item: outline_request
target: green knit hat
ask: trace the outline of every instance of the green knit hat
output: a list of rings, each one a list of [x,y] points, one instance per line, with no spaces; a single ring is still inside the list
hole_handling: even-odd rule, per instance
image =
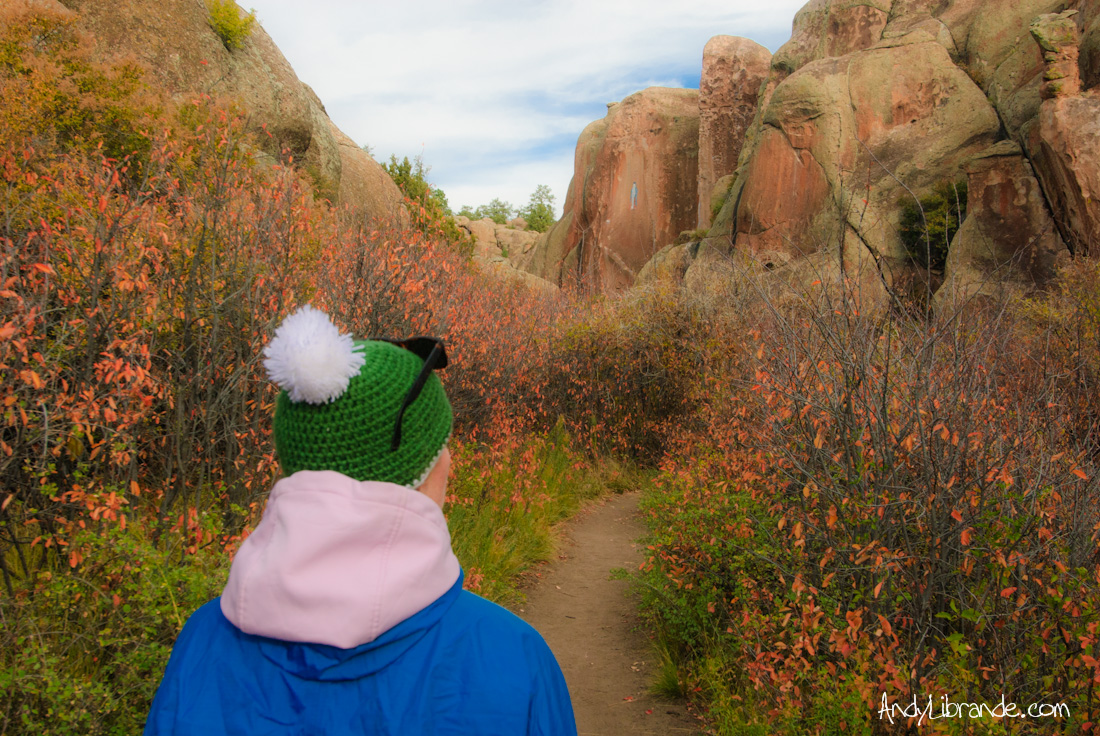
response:
[[[397,435],[395,429],[401,407],[425,365],[424,359],[399,345],[381,341],[353,341],[350,336],[341,334],[324,313],[307,305],[285,319],[264,351],[269,377],[283,389],[276,402],[274,434],[277,455],[286,476],[301,470],[332,470],[362,481],[383,481],[416,488],[423,482],[446,446],[453,424],[452,410],[439,377],[431,372],[415,400],[405,408]]]

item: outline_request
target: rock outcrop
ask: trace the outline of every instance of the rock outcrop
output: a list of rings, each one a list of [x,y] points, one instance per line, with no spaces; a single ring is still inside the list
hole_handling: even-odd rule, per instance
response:
[[[454,223],[474,239],[473,257],[486,260],[502,258],[506,258],[517,264],[525,263],[541,233],[518,228],[511,224],[499,224],[487,217],[476,221],[463,216],[457,216]]]
[[[827,249],[839,249],[848,263],[871,261],[885,288],[907,268],[907,257],[899,235],[901,210],[898,200],[929,191],[937,182],[962,178],[967,161],[997,141],[1001,124],[979,87],[953,63],[944,46],[922,34],[911,34],[893,43],[807,64],[778,84],[762,116],[751,153],[732,191],[727,214],[711,230],[708,244],[731,243],[770,269]]]
[[[454,223],[474,240],[472,258],[481,270],[507,284],[519,285],[548,295],[558,292],[558,286],[524,269],[524,265],[528,260],[541,233],[526,230],[526,222],[521,218],[516,218],[505,224],[499,224],[488,218],[473,220],[464,216],[457,216]]]
[[[645,263],[660,249],[675,240],[681,231],[693,229],[697,214],[699,113],[697,90],[651,88],[609,105],[606,117],[589,125],[579,137],[574,174],[566,199],[563,217],[540,240],[526,267],[533,273],[558,284],[577,284],[596,289],[613,290],[630,286]]]
[[[527,223],[518,217],[506,224],[499,224],[488,218],[473,220],[464,216],[457,216],[454,223],[474,239],[473,260],[482,271],[508,284],[519,285],[547,295],[559,291],[556,285],[523,269],[521,265],[527,262],[540,233],[523,229]]]
[[[1019,145],[1011,141],[1002,141],[974,159],[968,166],[968,201],[966,218],[950,244],[944,285],[935,295],[934,305],[938,308],[950,308],[977,295],[995,295],[1007,288],[1023,294],[1050,281],[1067,252],[1043,196],[1040,186]]]
[[[404,217],[403,196],[383,169],[332,124],[315,94],[297,78],[291,66],[264,30],[257,23],[241,48],[230,52],[209,24],[202,0],[163,0],[154,3],[147,0],[66,0],[65,5],[76,13],[77,26],[89,33],[107,54],[129,53],[147,66],[150,81],[180,97],[203,94],[232,99],[248,112],[250,127],[263,132],[259,137],[267,154],[286,161],[289,156],[320,193],[363,210],[367,215],[379,217]]]
[[[1050,14],[1039,17],[1030,29],[1047,59],[1038,124],[1031,128],[1028,141],[1037,172],[1057,217],[1060,231],[1075,254],[1100,256],[1100,89],[1094,88],[1082,94],[1078,66],[1078,26],[1072,10],[1058,15]]]
[[[879,42],[891,10],[891,0],[867,0],[860,2],[828,0],[811,0],[795,15],[791,39],[775,53],[772,63],[773,68],[782,75],[789,75],[810,62],[826,58],[840,57],[869,47]]]
[[[1004,277],[1008,283],[1035,285],[1050,277],[1064,247],[1051,215],[1052,181],[1067,174],[1049,161],[1070,159],[1089,147],[1085,105],[1072,95],[1073,81],[1063,68],[1076,65],[1063,53],[1051,73],[1027,31],[1035,16],[1064,8],[1067,3],[1050,0],[1020,0],[1012,3],[924,0],[811,0],[796,17],[791,41],[776,52],[729,196],[692,268],[705,267],[707,249],[719,248],[769,268],[805,269],[811,278],[854,276],[882,302],[911,279],[913,267],[899,239],[901,207],[928,194],[936,185],[968,178],[976,198],[972,214],[951,245],[947,276],[954,294],[968,285]],[[1074,102],[1043,102],[1047,133],[1040,131],[1040,92],[1044,84],[1065,89]],[[1085,210],[1093,190],[1080,166],[1078,193],[1064,195]],[[1075,105],[1077,118],[1054,132],[1050,104],[1067,122]],[[1092,227],[1089,217],[1080,216],[1082,231]],[[808,270],[801,261],[823,264]]]
[[[697,227],[709,227],[712,219],[711,196],[717,182],[735,171],[746,131],[755,117],[759,91],[767,76],[771,55],[767,49],[748,39],[722,35],[710,39],[704,49],[699,95],[698,210]]]

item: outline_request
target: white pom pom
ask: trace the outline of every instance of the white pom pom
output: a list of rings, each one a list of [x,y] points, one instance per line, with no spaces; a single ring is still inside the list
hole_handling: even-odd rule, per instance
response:
[[[351,378],[359,372],[365,361],[364,357],[357,349],[350,335],[342,334],[325,313],[307,305],[286,318],[264,350],[265,359],[264,364],[272,381],[287,392],[291,401],[321,404],[330,402],[345,392]]]

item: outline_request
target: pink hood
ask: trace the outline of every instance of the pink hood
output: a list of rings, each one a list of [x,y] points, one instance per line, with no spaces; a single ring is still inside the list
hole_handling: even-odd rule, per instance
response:
[[[226,618],[245,633],[288,641],[323,644],[349,649],[372,641],[387,630],[431,604],[453,586],[460,574],[460,565],[452,550],[446,521],[439,507],[424,494],[395,484],[357,481],[334,471],[300,471],[275,483],[260,523],[242,545],[232,564],[229,579],[221,598],[221,608]]]

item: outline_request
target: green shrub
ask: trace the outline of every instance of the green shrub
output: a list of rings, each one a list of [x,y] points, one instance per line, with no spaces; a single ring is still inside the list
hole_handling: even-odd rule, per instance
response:
[[[464,253],[472,253],[472,239],[456,225],[452,217],[453,213],[445,194],[441,189],[433,185],[426,179],[431,167],[424,164],[422,156],[417,156],[411,162],[407,156],[399,162],[395,155],[391,155],[390,162],[381,165],[405,196],[407,209],[412,217],[415,226],[421,231],[427,233],[435,233]]]
[[[209,23],[229,51],[241,48],[244,42],[251,34],[255,20],[255,9],[250,10],[247,14],[242,14],[241,10],[234,0],[205,0],[209,16]]]
[[[136,523],[128,525],[107,521],[79,530],[69,539],[70,562],[42,560],[44,568],[16,581],[15,596],[0,596],[0,687],[4,693],[0,707],[0,732],[12,736],[83,736],[87,734],[139,734],[174,642],[186,619],[199,607],[219,595],[228,573],[229,557],[218,543],[189,546],[198,533],[211,540],[222,539],[216,513],[202,516],[183,516],[188,521],[156,538],[155,526]],[[41,554],[41,543],[27,549],[30,554]]]
[[[495,197],[489,204],[471,208],[467,205],[460,210],[459,215],[467,217],[473,220],[479,220],[487,217],[497,224],[504,224],[516,214],[516,209],[509,203]]]
[[[498,224],[505,224],[515,216],[521,217],[527,222],[527,230],[537,232],[546,232],[555,222],[553,205],[556,199],[548,185],[540,184],[532,194],[527,205],[519,208],[514,207],[508,202],[495,198],[488,204],[473,208],[465,204],[457,214],[476,220],[487,218]]]
[[[933,192],[916,202],[906,199],[901,200],[902,214],[899,233],[909,256],[923,268],[943,271],[950,243],[965,217],[967,205],[967,183],[963,182],[942,182],[934,187]]]
[[[681,245],[693,242],[697,242],[707,237],[709,230],[708,228],[699,228],[694,230],[688,230],[682,231],[675,241],[675,245]]]

